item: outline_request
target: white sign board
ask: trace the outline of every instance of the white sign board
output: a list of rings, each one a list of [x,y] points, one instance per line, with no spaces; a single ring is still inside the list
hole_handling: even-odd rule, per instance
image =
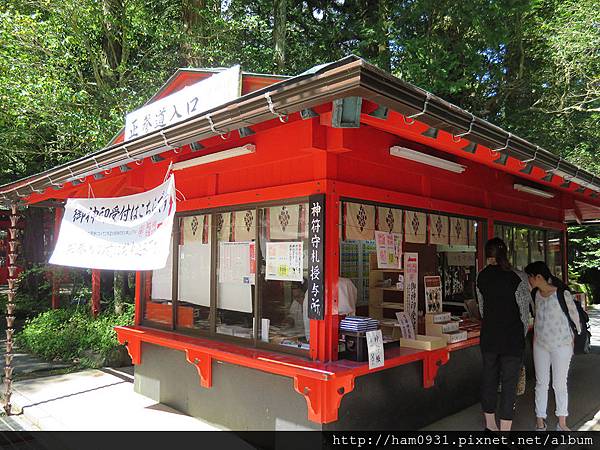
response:
[[[126,115],[125,134],[125,141],[133,139],[201,114],[215,107],[226,103],[239,97],[241,93],[241,75],[240,66],[236,65],[222,72],[213,75],[206,79],[184,88],[172,94],[144,106]]]
[[[87,268],[113,270],[153,270],[165,267],[170,250],[172,228],[176,205],[174,176],[171,176],[167,181],[150,191],[125,197],[84,199],[78,198],[67,200],[58,238],[54,251],[49,261],[50,264]]]
[[[303,242],[292,241],[290,242],[266,242],[266,270],[265,279],[269,280],[294,281],[303,282]]]
[[[255,284],[255,243],[250,241],[244,242],[219,242],[219,283]]]
[[[179,246],[178,286],[178,301],[184,302],[210,307],[211,265],[211,243],[204,244],[200,241],[192,241]]]
[[[367,345],[369,360],[369,369],[372,369],[384,366],[384,350],[382,332],[379,328],[379,330],[367,331],[366,334]]]
[[[402,262],[401,258],[402,250],[402,235],[398,233],[390,233],[378,231],[375,231],[375,236],[377,256],[377,264],[379,269],[400,269]]]

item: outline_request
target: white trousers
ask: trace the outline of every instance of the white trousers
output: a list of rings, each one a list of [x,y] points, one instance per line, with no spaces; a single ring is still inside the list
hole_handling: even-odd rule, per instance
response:
[[[573,347],[570,345],[559,347],[550,351],[539,345],[534,342],[533,349],[533,356],[535,368],[536,383],[535,390],[535,407],[536,417],[546,418],[547,414],[547,408],[548,392],[550,380],[550,372],[552,368],[552,384],[555,395],[556,410],[554,415],[558,416],[568,416],[568,399],[567,380],[570,362],[573,354]]]

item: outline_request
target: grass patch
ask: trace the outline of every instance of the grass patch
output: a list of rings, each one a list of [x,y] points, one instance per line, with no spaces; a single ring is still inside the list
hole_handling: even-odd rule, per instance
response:
[[[117,315],[109,308],[109,312],[103,312],[96,318],[92,317],[88,307],[73,307],[46,311],[26,321],[22,331],[16,335],[16,343],[23,350],[48,360],[58,360],[75,364],[81,367],[99,367],[112,358],[122,349],[117,340],[114,325],[133,325],[134,311],[134,304],[124,304],[124,313]]]

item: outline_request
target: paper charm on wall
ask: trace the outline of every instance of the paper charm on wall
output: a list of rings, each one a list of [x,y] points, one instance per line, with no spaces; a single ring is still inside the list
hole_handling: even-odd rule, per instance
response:
[[[236,211],[234,214],[234,222],[235,226],[233,234],[235,242],[243,242],[255,240],[256,234],[255,232],[256,228],[255,210],[246,210],[244,211]]]
[[[217,237],[218,241],[227,242],[231,241],[231,237],[230,235],[231,229],[230,225],[232,213],[217,213],[216,216],[215,222]]]
[[[468,223],[467,219],[451,217],[450,222],[450,245],[468,245]]]
[[[198,216],[183,217],[181,222],[182,226],[182,235],[180,239],[180,244],[182,245],[194,242],[205,244],[209,243],[210,235],[210,215],[196,215]]]
[[[299,205],[283,205],[285,206],[270,207],[268,211],[269,217],[269,238],[277,240],[294,240],[298,238],[299,232],[299,220],[300,218]]]
[[[429,214],[429,236],[430,234],[429,244],[448,245],[449,241],[449,221],[447,216],[438,215],[434,214]]]
[[[377,207],[376,212],[377,212],[376,219],[376,230],[385,232],[390,233],[395,233],[402,234],[402,210],[393,208],[383,207]]]
[[[404,224],[405,242],[410,243],[426,243],[427,239],[426,229],[427,231],[427,216],[425,213],[413,211],[404,211]]]
[[[472,246],[477,246],[477,221],[475,220],[468,220],[468,237],[469,245]]]
[[[344,213],[345,235],[345,240],[374,240],[375,220],[375,207],[371,205],[358,204],[354,203],[345,203]]]

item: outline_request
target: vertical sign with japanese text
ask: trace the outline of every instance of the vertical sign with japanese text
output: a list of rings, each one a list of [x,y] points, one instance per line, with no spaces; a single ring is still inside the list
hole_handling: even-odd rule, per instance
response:
[[[309,219],[308,223],[309,229],[308,274],[308,318],[313,319],[322,320],[324,317],[325,301],[324,284],[324,271],[325,263],[324,259],[325,237],[325,195],[323,194],[309,196]]]
[[[418,310],[418,253],[404,253],[404,311],[408,316],[413,325],[414,330],[418,330],[417,322]]]

